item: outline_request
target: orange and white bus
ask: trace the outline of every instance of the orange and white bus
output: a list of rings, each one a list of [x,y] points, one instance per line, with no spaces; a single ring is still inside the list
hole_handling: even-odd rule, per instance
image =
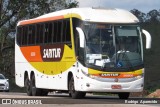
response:
[[[55,12],[43,15],[39,17],[33,19],[25,20],[18,22],[17,26],[17,30],[15,42],[15,74],[16,84],[21,87],[26,87],[27,94],[30,96],[43,95],[47,95],[48,92],[56,90],[61,91],[68,92],[72,98],[83,98],[87,92],[106,92],[117,93],[120,98],[124,99],[129,97],[130,92],[142,92],[144,85],[144,73],[143,54],[142,37],[142,33],[144,33],[146,37],[146,48],[151,48],[151,36],[146,30],[142,30],[139,25],[139,21],[134,15],[129,12],[125,10],[119,9],[110,9],[88,8],[74,8]]]

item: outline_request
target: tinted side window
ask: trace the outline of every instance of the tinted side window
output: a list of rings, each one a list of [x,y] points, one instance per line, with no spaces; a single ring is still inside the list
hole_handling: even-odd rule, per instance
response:
[[[66,27],[66,21],[64,19],[63,24],[63,36],[62,34],[63,38],[62,36],[62,42],[66,42],[66,29],[67,25]]]
[[[70,26],[70,22],[68,20],[66,23],[66,42],[71,42],[71,37]]]
[[[32,31],[32,25],[29,25],[28,34],[28,45],[32,44],[32,36],[33,38]]]
[[[17,27],[17,43],[20,45],[26,46],[29,45],[36,45],[45,44],[60,43],[64,43],[70,46],[71,46],[71,39],[70,24],[70,20],[68,19],[63,19],[65,20],[61,20],[46,22],[40,23],[28,25],[24,25],[24,26]]]
[[[48,41],[47,39],[48,43],[52,43],[53,31],[53,25],[51,21],[48,26],[49,31],[48,34]]]
[[[22,36],[24,35],[22,35],[23,31],[22,33],[22,27],[17,27],[17,41],[18,45],[21,45],[22,40]]]
[[[35,25],[32,25],[32,39],[31,43],[34,44],[35,44],[35,29],[36,31]]]
[[[40,44],[43,44],[44,42],[44,24],[41,24],[40,27],[39,35],[40,37]]]
[[[61,42],[62,34],[61,36],[62,28],[62,21],[58,21],[57,26],[57,42]]]
[[[22,45],[27,45],[27,41],[28,31],[28,26],[24,26],[22,27],[23,31],[22,41]]]
[[[72,47],[71,42],[71,38],[70,25],[70,21],[68,20],[64,20],[63,23],[63,42],[70,47]]]
[[[47,23],[43,24],[45,25],[44,32],[44,43],[48,43],[48,39],[49,31],[49,24]]]

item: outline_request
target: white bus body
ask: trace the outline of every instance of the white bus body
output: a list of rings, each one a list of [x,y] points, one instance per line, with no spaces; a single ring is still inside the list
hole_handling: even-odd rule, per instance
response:
[[[138,26],[139,20],[132,14],[125,10],[117,9],[72,8],[74,9],[69,9],[51,13],[32,19],[20,21],[17,25],[17,33],[15,45],[15,74],[16,84],[21,87],[26,87],[28,95],[47,95],[48,92],[52,90],[57,90],[68,91],[73,98],[80,98],[84,97],[86,92],[109,92],[118,93],[120,98],[128,98],[130,92],[142,92],[144,85],[144,77],[143,56],[142,35],[140,27]],[[148,48],[150,48],[150,44],[151,40],[149,33],[147,39]],[[88,51],[93,49],[94,53]]]

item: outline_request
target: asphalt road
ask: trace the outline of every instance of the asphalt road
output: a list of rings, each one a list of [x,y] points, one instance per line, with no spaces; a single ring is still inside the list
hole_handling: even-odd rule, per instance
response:
[[[6,99],[11,101],[13,107],[17,107],[21,106],[19,104],[24,104],[27,106],[26,104],[30,104],[34,107],[34,106],[37,107],[45,106],[46,107],[50,106],[49,104],[53,105],[54,103],[54,107],[63,107],[61,106],[69,107],[73,107],[71,106],[78,107],[86,107],[90,106],[95,107],[111,107],[109,106],[116,107],[134,107],[136,106],[134,104],[138,102],[138,105],[137,103],[136,107],[160,107],[160,103],[159,103],[160,99],[148,99],[136,98],[131,98],[127,100],[122,100],[117,97],[119,96],[109,96],[97,95],[87,94],[85,98],[83,99],[71,99],[68,94],[54,93],[49,93],[49,95],[47,96],[27,96],[26,93],[14,93],[10,92],[8,93],[4,92],[0,92],[0,102],[1,104],[3,99],[3,103],[5,103],[7,102]],[[5,104],[1,105],[0,106],[1,107],[6,107],[11,106],[11,105]],[[145,102],[148,101],[152,101],[152,104],[149,104]],[[144,104],[140,104],[141,101],[143,101],[146,103]],[[156,103],[157,100],[159,104],[153,104]],[[153,100],[154,100],[156,101],[154,102]],[[37,104],[35,105],[33,105],[33,104]],[[18,103],[18,106],[15,105],[17,105]],[[40,105],[42,106],[39,106]]]

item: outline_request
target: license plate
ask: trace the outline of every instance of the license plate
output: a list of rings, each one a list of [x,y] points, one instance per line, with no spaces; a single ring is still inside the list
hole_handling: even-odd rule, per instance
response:
[[[123,87],[120,85],[112,85],[111,88],[114,89],[121,89]]]

